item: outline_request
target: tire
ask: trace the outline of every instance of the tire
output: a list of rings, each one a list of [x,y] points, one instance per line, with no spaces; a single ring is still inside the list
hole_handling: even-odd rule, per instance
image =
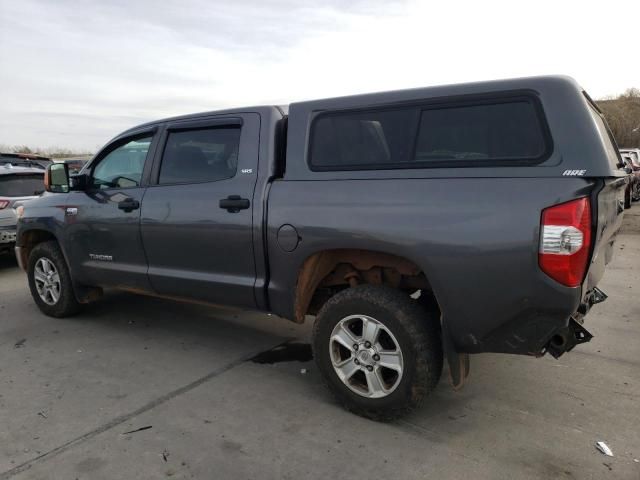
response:
[[[362,285],[344,290],[330,298],[321,309],[316,319],[313,332],[313,344],[315,360],[329,389],[343,406],[351,412],[375,420],[388,421],[402,416],[419,406],[423,400],[436,386],[442,373],[443,357],[439,318],[402,292],[385,286]],[[364,333],[365,327],[369,333],[374,331],[372,325],[377,326],[377,338]],[[374,338],[374,344],[367,347],[364,338]],[[354,345],[349,351],[344,344],[354,340]],[[335,368],[339,368],[346,380],[342,380]],[[394,368],[384,367],[387,362]]]
[[[46,315],[58,318],[67,317],[78,313],[82,306],[76,299],[68,266],[57,242],[53,241],[46,241],[35,246],[30,254],[27,268],[29,286],[33,299],[41,311]],[[44,272],[47,282],[42,280]]]

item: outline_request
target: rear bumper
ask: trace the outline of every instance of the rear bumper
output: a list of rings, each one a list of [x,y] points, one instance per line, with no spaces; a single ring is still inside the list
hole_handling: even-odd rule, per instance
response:
[[[550,309],[532,308],[523,311],[511,321],[494,330],[478,344],[477,349],[460,349],[466,353],[476,353],[487,352],[539,356],[549,353],[556,358],[571,350],[578,344],[588,342],[593,337],[583,326],[584,318],[592,306],[605,300],[607,296],[597,288],[593,288],[584,295],[582,301],[571,309]]]
[[[16,241],[16,231],[15,227],[0,227],[0,254],[4,254],[11,251]]]
[[[14,244],[16,240],[16,231],[15,227],[11,227],[7,228],[0,227],[0,245],[9,244]]]
[[[575,314],[571,317],[567,326],[558,329],[551,338],[546,345],[543,353],[549,353],[556,358],[569,351],[579,344],[589,342],[594,336],[583,327],[583,319],[593,305],[603,302],[607,299],[607,295],[596,287],[586,293],[584,302],[582,303]]]

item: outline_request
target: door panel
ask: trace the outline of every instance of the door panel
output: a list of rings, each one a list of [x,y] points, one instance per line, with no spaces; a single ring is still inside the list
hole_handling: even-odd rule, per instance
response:
[[[147,275],[147,264],[140,235],[140,209],[125,212],[118,207],[121,202],[133,201],[142,202],[145,188],[133,188],[129,189],[87,192],[71,192],[66,216],[67,222],[67,239],[66,244],[71,246],[67,253],[71,265],[76,267],[78,281],[91,285],[126,287],[147,290],[151,290]],[[70,215],[74,208],[77,213]]]
[[[67,256],[75,277],[78,281],[89,285],[125,287],[151,291],[147,275],[147,263],[142,244],[140,229],[140,208],[146,188],[142,179],[142,174],[147,158],[152,158],[154,143],[152,134],[144,134],[129,139],[119,140],[97,159],[90,171],[89,187],[84,191],[76,191],[69,194],[65,212]]]
[[[149,263],[149,278],[152,286],[157,293],[237,306],[255,307],[253,288],[255,281],[255,269],[252,236],[252,199],[257,175],[259,136],[259,116],[255,114],[243,114],[233,118],[215,118],[209,122],[181,122],[168,125],[162,157],[158,168],[154,167],[158,182],[148,188],[142,206],[141,230],[144,247]],[[220,201],[230,198],[230,208],[220,208]]]

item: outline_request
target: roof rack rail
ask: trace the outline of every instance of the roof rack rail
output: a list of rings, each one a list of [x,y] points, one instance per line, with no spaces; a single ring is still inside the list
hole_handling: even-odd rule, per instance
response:
[[[4,158],[0,157],[0,165],[11,166],[25,166],[43,169],[47,169],[43,164],[33,160],[28,159],[16,158]]]

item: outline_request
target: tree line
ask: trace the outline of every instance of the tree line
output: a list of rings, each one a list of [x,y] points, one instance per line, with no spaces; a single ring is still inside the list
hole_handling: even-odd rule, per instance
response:
[[[620,95],[614,98],[603,99],[596,102],[603,113],[617,143],[619,148],[640,148],[640,89],[634,88],[630,88]]]
[[[35,154],[51,158],[58,158],[81,157],[92,155],[92,152],[85,150],[76,150],[65,148],[56,147],[44,148],[31,147],[26,145],[16,145],[12,146],[8,145],[0,144],[0,153],[12,153]]]

